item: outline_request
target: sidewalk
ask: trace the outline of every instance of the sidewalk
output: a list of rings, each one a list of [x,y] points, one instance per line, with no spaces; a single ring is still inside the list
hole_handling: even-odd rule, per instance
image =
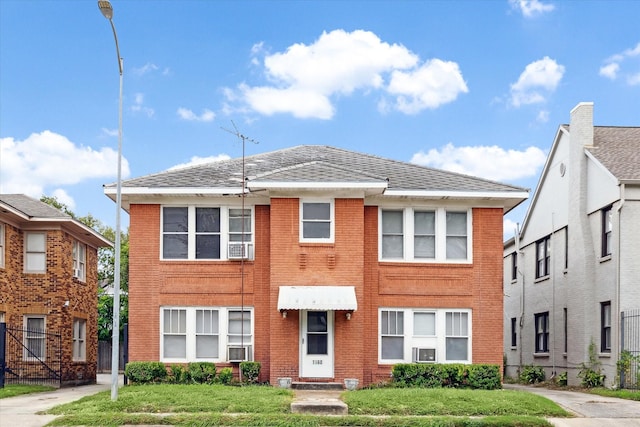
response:
[[[47,410],[55,406],[77,400],[85,396],[91,395],[111,388],[111,374],[97,374],[97,384],[81,386],[60,388],[53,391],[40,393],[28,394],[4,399],[0,399],[0,427],[42,427],[56,418],[54,415],[37,415],[38,412]],[[122,375],[119,376],[119,384],[122,385],[123,381]]]
[[[569,412],[575,415],[575,418],[552,418],[547,420],[557,427],[599,427],[603,426],[612,427],[640,427],[640,402],[636,401],[601,396],[593,394],[520,385],[516,384],[503,384],[504,389],[525,391],[543,396],[553,401]]]

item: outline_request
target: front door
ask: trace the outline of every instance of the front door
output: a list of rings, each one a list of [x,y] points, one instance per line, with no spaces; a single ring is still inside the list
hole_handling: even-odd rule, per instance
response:
[[[306,311],[301,311],[300,344],[301,361],[300,366],[300,377],[315,378],[333,378],[333,373],[334,356],[333,353],[333,335],[334,315],[334,311]]]

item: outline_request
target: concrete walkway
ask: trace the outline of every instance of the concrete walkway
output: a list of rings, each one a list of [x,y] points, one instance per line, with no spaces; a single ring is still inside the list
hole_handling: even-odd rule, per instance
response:
[[[553,401],[570,413],[574,414],[575,418],[552,418],[547,420],[557,427],[598,427],[602,426],[613,427],[640,427],[640,402],[630,400],[606,397],[586,393],[512,384],[503,384],[505,389],[526,391],[543,396]]]
[[[67,387],[48,392],[28,394],[4,399],[0,399],[0,427],[42,427],[56,418],[56,415],[37,415],[38,412],[45,411],[55,406],[71,402],[102,391],[111,389],[111,375],[97,374],[97,384],[72,387]],[[118,379],[121,386],[123,382],[122,374]]]

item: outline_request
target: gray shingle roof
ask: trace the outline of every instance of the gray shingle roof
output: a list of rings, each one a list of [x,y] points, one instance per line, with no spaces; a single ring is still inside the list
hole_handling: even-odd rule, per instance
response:
[[[635,180],[640,179],[640,127],[612,127],[596,126],[594,129],[594,146],[586,149],[611,172],[614,176],[620,180]]]
[[[45,203],[22,194],[0,194],[0,202],[7,205],[31,218],[71,219],[71,217],[67,214]]]
[[[507,192],[521,192],[527,189],[479,178],[421,166],[380,157],[327,146],[303,145],[245,157],[245,175],[249,181],[310,182],[365,182],[388,181],[388,189],[399,190]],[[240,188],[242,175],[242,158],[237,158],[180,169],[171,170],[123,181],[122,187],[166,188]],[[114,183],[106,187],[115,187]]]

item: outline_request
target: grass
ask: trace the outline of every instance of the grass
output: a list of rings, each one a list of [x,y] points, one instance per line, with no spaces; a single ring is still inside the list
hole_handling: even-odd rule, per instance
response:
[[[112,402],[108,391],[85,397],[75,402],[55,407],[46,413],[62,415],[48,425],[52,426],[73,425],[96,426],[111,426],[145,424],[187,426],[273,426],[280,427],[351,426],[376,427],[461,426],[499,426],[546,427],[551,425],[541,417],[565,417],[570,415],[547,399],[533,394],[507,390],[483,391],[477,390],[429,389],[379,389],[344,392],[342,398],[349,407],[349,416],[323,416],[290,414],[290,404],[293,399],[293,391],[272,387],[256,386],[234,387],[218,385],[147,385],[121,387],[117,402]]]
[[[617,389],[615,390],[603,388],[594,388],[584,390],[590,393],[608,397],[612,397],[625,399],[630,400],[640,401],[640,390]]]
[[[33,393],[40,392],[50,391],[55,389],[54,387],[37,385],[30,385],[14,384],[9,385],[5,385],[5,387],[0,389],[0,399],[5,398],[12,397],[20,395]]]

